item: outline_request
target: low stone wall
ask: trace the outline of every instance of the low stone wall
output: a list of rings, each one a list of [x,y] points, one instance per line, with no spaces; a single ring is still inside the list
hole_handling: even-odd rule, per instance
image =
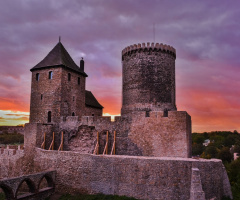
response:
[[[63,152],[42,150],[37,148],[34,159],[34,164],[35,170],[43,171],[52,168],[56,169],[57,173],[56,180],[56,191],[64,193],[68,192],[75,193],[79,192],[113,194],[131,196],[140,199],[182,199],[190,199],[191,184],[192,176],[192,168],[199,170],[202,186],[206,199],[216,198],[220,200],[223,195],[232,195],[227,178],[226,180],[226,172],[221,161],[216,159],[206,160],[199,160],[184,158],[139,157],[135,156],[99,156],[88,154],[82,154],[75,152],[61,151]]]

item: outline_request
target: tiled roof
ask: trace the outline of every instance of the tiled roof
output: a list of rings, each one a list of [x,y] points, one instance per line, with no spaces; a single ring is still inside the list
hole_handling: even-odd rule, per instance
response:
[[[98,108],[102,109],[103,107],[97,100],[91,92],[92,91],[87,91],[86,89],[85,94],[85,102],[86,106],[95,107],[93,108]]]
[[[60,41],[48,54],[45,58],[30,70],[31,71],[38,69],[49,67],[60,66],[64,66],[72,70],[81,74],[86,77],[87,77],[87,74],[78,67],[73,60],[67,51],[64,47]]]

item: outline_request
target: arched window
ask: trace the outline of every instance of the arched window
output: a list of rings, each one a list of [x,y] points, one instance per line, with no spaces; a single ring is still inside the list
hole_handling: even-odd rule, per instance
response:
[[[68,81],[71,81],[71,75],[72,74],[68,73]]]
[[[73,111],[72,116],[75,116],[75,113]]]
[[[39,81],[40,74],[38,72],[36,75],[36,81]]]
[[[49,79],[52,79],[53,76],[53,72],[51,70],[49,73]]]
[[[51,121],[51,111],[49,111],[48,114],[48,123],[52,122]]]

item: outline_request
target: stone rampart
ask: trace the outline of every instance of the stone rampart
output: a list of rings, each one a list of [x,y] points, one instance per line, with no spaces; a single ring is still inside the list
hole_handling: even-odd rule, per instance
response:
[[[226,173],[221,161],[216,159],[206,160],[202,159],[198,160],[186,158],[178,158],[123,156],[99,156],[88,154],[82,154],[75,152],[68,152],[48,151],[40,149],[36,149],[36,155],[34,159],[35,166],[37,170],[46,170],[53,168],[57,170],[56,190],[64,193],[68,192],[75,193],[79,192],[113,194],[131,196],[140,199],[149,199],[153,200],[158,199],[190,199],[190,193],[195,187],[191,186],[195,179],[192,181],[192,168],[199,170],[198,178],[201,178],[202,189],[205,194],[206,199],[216,198],[220,200],[223,195],[231,195],[231,191],[228,187],[223,188],[225,184],[230,184],[223,173]]]

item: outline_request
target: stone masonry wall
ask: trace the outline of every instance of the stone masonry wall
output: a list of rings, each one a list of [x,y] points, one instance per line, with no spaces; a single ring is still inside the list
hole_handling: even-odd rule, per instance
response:
[[[168,51],[160,48],[157,42],[155,46],[153,42],[152,45],[147,47],[141,46],[141,44],[135,47],[128,49],[122,53],[123,81],[123,90],[122,115],[138,110],[145,110],[154,111],[167,109],[168,110],[176,110],[175,101],[175,60],[176,56],[172,51]]]
[[[48,121],[48,111],[52,111],[52,122],[55,123],[59,122],[60,116],[60,112],[61,90],[61,84],[62,68],[58,67],[54,67],[56,68],[51,68],[39,70],[34,70],[32,73],[31,97],[30,108],[30,123],[47,123]],[[49,79],[49,72],[52,71],[53,73],[52,79]],[[36,74],[39,73],[39,81],[36,80]]]
[[[86,106],[85,109],[85,116],[102,116],[102,109],[90,107],[88,106]]]
[[[61,97],[61,112],[60,110],[61,116],[65,117],[70,116],[74,113],[75,115],[80,117],[84,115],[85,103],[85,87],[86,79],[85,77],[66,68],[63,68],[62,72],[61,83],[62,90]],[[68,78],[68,73],[71,77],[69,82]],[[80,78],[80,84],[78,84],[78,78]]]
[[[64,193],[67,192],[75,193],[79,192],[111,194],[131,196],[140,199],[182,199],[190,199],[191,177],[192,167],[200,169],[201,180],[206,199],[210,199],[215,197],[220,200],[224,193],[223,187],[224,177],[224,169],[221,160],[202,160],[171,158],[163,158],[124,156],[98,156],[87,154],[81,154],[74,152],[65,152],[49,151],[37,149],[34,164],[37,170],[45,170],[52,168],[57,169],[56,183],[57,191]]]

